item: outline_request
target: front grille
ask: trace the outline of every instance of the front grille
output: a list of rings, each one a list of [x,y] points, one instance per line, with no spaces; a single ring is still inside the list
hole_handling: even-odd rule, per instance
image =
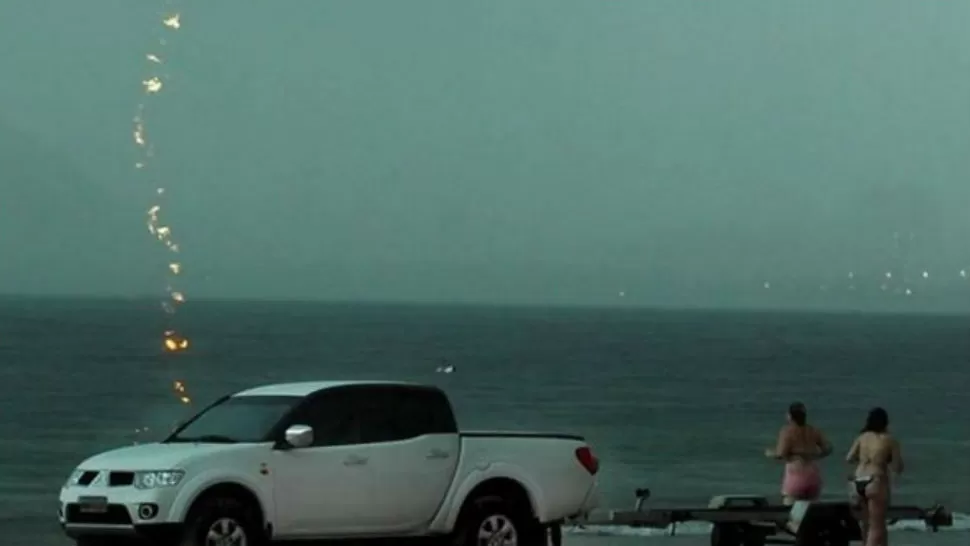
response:
[[[99,473],[98,471],[84,471],[78,481],[78,485],[85,486],[90,485],[92,481],[96,478]]]
[[[66,523],[94,524],[130,525],[132,522],[128,511],[124,505],[116,504],[109,504],[106,511],[98,513],[82,512],[79,504],[73,503],[67,505],[66,514]]]
[[[134,472],[126,472],[111,472],[109,475],[109,486],[128,486],[133,484],[134,480]]]

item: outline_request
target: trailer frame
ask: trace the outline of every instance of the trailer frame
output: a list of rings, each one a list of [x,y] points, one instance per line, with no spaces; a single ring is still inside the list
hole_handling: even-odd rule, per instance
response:
[[[853,541],[861,541],[860,508],[848,501],[796,501],[793,505],[772,504],[766,496],[738,494],[713,496],[706,507],[697,508],[663,507],[647,507],[646,502],[651,496],[651,490],[644,488],[635,490],[636,503],[633,510],[609,510],[604,514],[585,514],[565,521],[550,528],[550,542],[552,546],[561,546],[562,538],[561,525],[586,526],[612,525],[638,528],[671,529],[671,534],[676,534],[676,524],[692,521],[711,522],[711,546],[764,546],[768,544],[784,544],[796,546],[847,546]],[[925,509],[911,505],[891,506],[887,514],[891,522],[905,519],[922,520],[930,531],[935,532],[941,527],[953,526],[953,514],[939,503]]]

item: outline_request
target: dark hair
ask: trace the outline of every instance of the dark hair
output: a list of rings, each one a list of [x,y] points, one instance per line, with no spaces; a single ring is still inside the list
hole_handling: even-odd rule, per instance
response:
[[[861,432],[885,433],[889,424],[889,419],[887,411],[881,407],[875,407],[870,410],[863,428]]]
[[[788,413],[794,423],[799,426],[805,426],[807,419],[807,411],[805,405],[800,402],[794,402],[789,406]]]

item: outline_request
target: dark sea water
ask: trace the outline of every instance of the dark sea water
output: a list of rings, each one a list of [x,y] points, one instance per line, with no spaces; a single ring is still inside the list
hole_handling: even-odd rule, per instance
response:
[[[190,302],[173,323],[193,341],[189,351],[180,355],[162,354],[160,339],[168,323],[154,301],[0,300],[0,534],[3,544],[61,544],[55,518],[57,490],[77,463],[97,451],[157,436],[188,410],[169,392],[172,380],[184,380],[197,402],[264,382],[340,378],[381,378],[415,380],[440,385],[451,395],[464,428],[548,429],[584,433],[604,461],[600,476],[608,505],[626,506],[635,487],[651,486],[658,502],[704,502],[712,494],[732,492],[778,494],[781,466],[763,459],[762,450],[773,442],[787,405],[796,398],[808,404],[811,420],[827,432],[835,444],[837,455],[824,462],[829,494],[842,495],[847,468],[841,460],[870,406],[886,406],[909,466],[895,494],[900,503],[928,504],[939,501],[970,513],[970,317],[652,311],[625,309],[538,309],[218,302]],[[435,372],[445,361],[457,368],[451,375]],[[148,434],[136,435],[136,429],[148,426]]]

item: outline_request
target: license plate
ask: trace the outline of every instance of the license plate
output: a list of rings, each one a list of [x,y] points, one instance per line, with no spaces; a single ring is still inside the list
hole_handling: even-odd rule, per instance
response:
[[[106,513],[108,508],[107,497],[80,497],[78,501],[80,513],[97,514]]]

